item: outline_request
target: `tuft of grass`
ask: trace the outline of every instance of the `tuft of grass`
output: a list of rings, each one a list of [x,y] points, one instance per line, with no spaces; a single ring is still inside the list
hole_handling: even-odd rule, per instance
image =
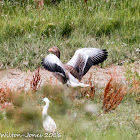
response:
[[[133,65],[135,64],[130,64],[125,67],[126,71],[125,78],[126,76],[126,82],[128,93],[133,97],[134,97],[137,102],[140,103],[140,76],[135,66]]]

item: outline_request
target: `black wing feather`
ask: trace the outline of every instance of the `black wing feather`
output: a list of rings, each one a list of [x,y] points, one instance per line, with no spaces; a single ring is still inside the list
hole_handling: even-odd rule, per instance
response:
[[[67,77],[63,69],[64,68],[62,68],[58,65],[55,63],[49,63],[48,61],[44,61],[44,59],[42,59],[41,65],[46,69],[48,70],[48,71],[61,73],[65,76],[63,77]]]
[[[89,57],[87,61],[86,65],[84,69],[84,76],[86,74],[93,64],[94,65],[99,64],[100,63],[107,59],[108,53],[106,49],[102,49],[101,53],[100,53],[97,55],[93,57]]]

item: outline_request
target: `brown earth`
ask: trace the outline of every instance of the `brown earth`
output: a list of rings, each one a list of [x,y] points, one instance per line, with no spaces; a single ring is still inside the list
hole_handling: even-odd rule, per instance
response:
[[[0,87],[6,85],[11,88],[14,89],[20,89],[24,87],[25,90],[28,90],[30,87],[30,81],[32,81],[33,77],[33,76],[37,70],[32,72],[29,70],[26,72],[24,72],[18,69],[10,69],[6,70],[1,70],[0,73]],[[105,85],[110,78],[111,76],[111,72],[113,75],[114,71],[117,77],[117,80],[120,82],[125,82],[125,76],[127,69],[123,66],[110,66],[105,68],[101,68],[97,66],[93,66],[89,71],[83,78],[81,82],[85,83],[89,79],[90,75],[90,73],[92,73],[92,77],[94,84],[98,84],[97,85],[102,87],[105,86]],[[50,82],[53,84],[61,84],[52,74],[52,73],[42,68],[40,69],[41,81],[41,86],[46,83]],[[139,74],[140,76],[140,69],[138,65],[135,69]],[[134,71],[133,69],[132,71]]]

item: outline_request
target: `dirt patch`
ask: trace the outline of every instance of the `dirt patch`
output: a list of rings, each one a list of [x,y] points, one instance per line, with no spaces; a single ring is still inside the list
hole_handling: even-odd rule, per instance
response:
[[[32,80],[33,76],[37,70],[32,72],[29,70],[26,72],[24,72],[18,69],[7,69],[9,70],[4,70],[0,71],[0,87],[1,87],[6,84],[7,85],[11,88],[14,89],[20,89],[24,87],[26,91],[27,90],[30,88],[30,81]],[[118,81],[122,82],[125,81],[125,75],[126,71],[124,67],[125,66],[112,66],[104,68],[96,67],[98,66],[93,66],[89,71],[83,78],[81,82],[85,83],[88,79],[90,75],[91,72],[92,74],[92,78],[94,83],[99,85],[100,86],[105,86],[107,82],[110,78],[111,77],[111,73],[115,72],[117,77]],[[40,69],[41,81],[42,79],[41,85],[46,84],[49,82],[50,82],[53,84],[61,84],[52,74],[52,73],[42,68]],[[137,68],[136,70],[139,74],[140,76],[140,69]]]

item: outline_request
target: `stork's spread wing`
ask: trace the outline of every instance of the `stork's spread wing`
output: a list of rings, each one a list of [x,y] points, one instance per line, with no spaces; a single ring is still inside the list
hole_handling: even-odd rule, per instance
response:
[[[54,72],[54,74],[58,79],[59,80],[63,83],[67,80],[67,78],[64,67],[62,63],[57,56],[53,54],[50,54],[44,58],[41,63],[43,67],[49,71]]]
[[[106,59],[108,55],[106,54],[108,53],[104,48],[103,50],[96,48],[84,48],[77,50],[74,55],[68,63],[66,65],[66,70],[67,68],[67,67],[72,66],[70,71],[72,75],[80,80],[81,80],[83,76],[87,73],[91,66],[94,65],[98,64],[102,62]]]

